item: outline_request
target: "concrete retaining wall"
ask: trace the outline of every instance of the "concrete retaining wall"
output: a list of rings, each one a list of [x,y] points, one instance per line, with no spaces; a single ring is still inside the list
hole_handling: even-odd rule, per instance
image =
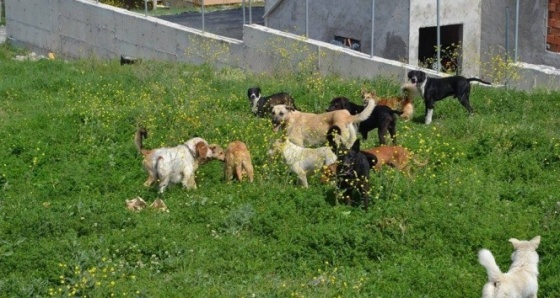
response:
[[[6,18],[8,39],[12,42],[26,45],[31,49],[41,53],[52,51],[59,57],[81,58],[94,56],[104,59],[115,59],[122,55],[128,55],[145,59],[177,61],[199,64],[205,62],[218,67],[235,67],[256,73],[266,73],[291,72],[305,70],[315,70],[325,74],[338,74],[344,77],[356,77],[371,78],[377,76],[391,77],[398,83],[405,81],[407,71],[416,67],[400,62],[374,57],[327,43],[309,39],[257,25],[245,25],[243,40],[232,39],[204,32],[151,17],[87,0],[6,0]],[[511,85],[526,89],[537,87],[560,90],[558,82],[559,74],[553,71],[541,71],[539,67],[519,69],[520,75],[523,79]]]

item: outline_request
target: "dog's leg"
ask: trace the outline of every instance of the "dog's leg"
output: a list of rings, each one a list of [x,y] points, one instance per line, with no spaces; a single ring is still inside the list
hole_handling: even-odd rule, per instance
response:
[[[243,161],[243,166],[247,174],[249,181],[250,182],[252,183],[254,179],[254,170],[251,162],[247,161]]]
[[[425,124],[427,125],[431,123],[432,122],[433,110],[435,109],[431,108],[426,108],[425,120]]]
[[[188,189],[197,189],[197,185],[195,180],[194,173],[190,175],[185,175],[183,180],[182,183],[183,186]]]
[[[471,115],[473,114],[473,110],[470,104],[469,96],[469,92],[465,93],[459,99],[459,100],[462,105],[466,108],[470,116]]]
[[[389,124],[388,130],[391,136],[393,145],[395,145],[397,144],[396,127],[396,123],[392,115],[391,118],[393,118],[393,122],[392,120]]]
[[[298,176],[299,181],[303,188],[308,188],[308,184],[307,177],[305,172],[301,172],[297,174]]]
[[[239,182],[242,182],[243,176],[243,172],[242,163],[240,162],[236,164],[235,168],[236,176]]]
[[[226,164],[225,169],[225,181],[226,183],[230,183],[232,179],[233,175],[233,168],[234,166],[230,164]]]
[[[164,192],[169,183],[170,179],[170,177],[169,175],[160,180],[159,187],[159,192],[160,194]]]

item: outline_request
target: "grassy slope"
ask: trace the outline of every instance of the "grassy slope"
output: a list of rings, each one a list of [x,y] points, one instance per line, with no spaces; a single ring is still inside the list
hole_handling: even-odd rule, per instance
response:
[[[251,76],[236,70],[158,63],[121,67],[114,61],[86,60],[66,63],[61,61],[16,62],[9,59],[11,52],[3,48],[0,52],[0,152],[0,294],[7,296],[83,295],[99,297],[110,295],[200,297],[284,296],[478,297],[487,275],[475,256],[482,246],[491,249],[503,271],[510,265],[510,237],[524,239],[541,234],[540,297],[560,296],[558,198],[560,157],[558,93],[529,93],[474,87],[471,99],[477,115],[470,118],[455,100],[446,100],[437,104],[433,125],[422,125],[423,102],[417,100],[415,121],[399,123],[399,142],[430,162],[427,167],[417,169],[412,180],[390,170],[372,176],[374,204],[369,213],[334,203],[333,188],[311,177],[309,189],[300,189],[283,163],[269,157],[266,153],[275,136],[268,121],[251,116],[245,94],[247,88],[258,83],[265,92],[290,91],[303,111],[322,111],[332,97],[342,95],[358,100],[359,91],[364,83],[382,95],[396,94],[399,86],[382,79],[362,81],[302,76]],[[195,135],[224,145],[237,138],[246,141],[252,153],[257,175],[255,184],[223,184],[222,164],[215,161],[201,167],[198,174],[199,190],[189,191],[173,186],[163,196],[171,211],[167,214],[147,211],[132,213],[124,208],[124,200],[139,196],[150,202],[158,197],[155,190],[142,187],[145,176],[132,140],[137,125],[149,127],[148,148],[177,144]],[[376,138],[367,141],[365,146],[373,146]]]

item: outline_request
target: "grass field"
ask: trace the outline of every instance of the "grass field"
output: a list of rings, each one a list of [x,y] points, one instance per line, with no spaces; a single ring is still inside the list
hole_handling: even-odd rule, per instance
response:
[[[397,95],[399,84],[382,78],[348,80],[304,74],[252,75],[239,70],[150,61],[123,67],[115,61],[88,59],[66,62],[61,60],[13,61],[14,50],[0,45],[0,222],[0,297],[89,297],[479,297],[487,276],[484,268],[477,263],[477,251],[483,247],[492,250],[502,270],[508,269],[512,250],[508,238],[528,239],[541,234],[539,297],[560,297],[560,207],[558,191],[560,187],[560,94],[543,91],[525,92],[473,86],[471,100],[476,114],[471,118],[455,99],[437,103],[432,125],[422,125],[424,104],[417,97],[415,119],[398,124],[399,142],[429,162],[425,167],[413,169],[413,179],[389,169],[371,176],[373,202],[368,212],[336,203],[334,187],[320,183],[318,174],[309,178],[310,188],[304,189],[296,185],[296,178],[278,158],[266,156],[271,143],[281,135],[273,133],[269,119],[257,119],[250,113],[246,89],[258,84],[267,94],[286,90],[292,94],[301,110],[311,112],[322,112],[334,96],[346,96],[358,103],[361,86],[375,89],[379,95]],[[213,161],[201,166],[197,174],[198,190],[186,190],[174,185],[163,196],[143,186],[146,176],[132,138],[138,126],[146,126],[150,133],[145,147],[175,146],[196,135],[223,146],[237,138],[248,143],[256,170],[255,182],[224,184],[222,163]],[[167,213],[144,210],[135,214],[125,208],[125,200],[140,196],[149,203],[161,197],[171,210]],[[376,138],[370,137],[362,147],[376,146]]]

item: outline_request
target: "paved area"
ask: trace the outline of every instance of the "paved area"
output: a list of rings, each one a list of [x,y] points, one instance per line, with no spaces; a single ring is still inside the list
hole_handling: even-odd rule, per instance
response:
[[[204,17],[204,31],[224,36],[241,40],[243,35],[243,8],[235,8],[233,9],[229,9],[211,12],[205,12]],[[186,12],[180,14],[160,16],[158,18],[193,28],[202,30],[202,14],[198,12]],[[264,7],[251,7],[251,19],[253,24],[264,25],[264,20],[262,17],[264,13]],[[245,22],[249,24],[249,8],[245,7]]]

